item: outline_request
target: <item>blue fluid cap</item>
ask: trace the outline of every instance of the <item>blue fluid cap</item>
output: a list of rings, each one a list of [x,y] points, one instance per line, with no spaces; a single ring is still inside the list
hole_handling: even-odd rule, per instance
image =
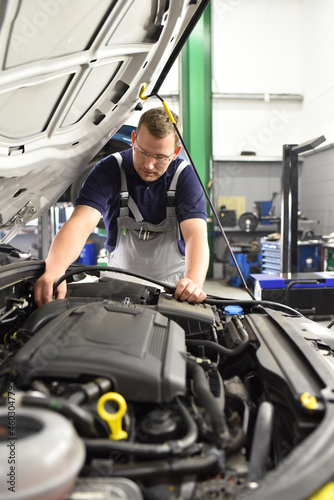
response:
[[[237,315],[239,316],[244,314],[243,308],[241,306],[235,305],[229,305],[224,308],[224,313],[227,315]]]

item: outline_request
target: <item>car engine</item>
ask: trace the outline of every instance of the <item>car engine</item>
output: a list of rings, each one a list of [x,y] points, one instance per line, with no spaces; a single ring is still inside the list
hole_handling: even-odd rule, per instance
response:
[[[153,283],[136,283],[106,276],[90,282],[69,280],[67,297],[36,308],[33,301],[32,287],[38,273],[29,271],[29,265],[22,263],[20,279],[9,279],[1,294],[1,362],[0,453],[0,474],[7,479],[0,488],[2,499],[10,498],[10,481],[15,471],[8,464],[8,442],[19,446],[20,499],[84,499],[233,499],[252,498],[265,479],[312,433],[324,416],[324,404],[321,397],[322,380],[314,374],[306,357],[293,348],[285,333],[300,328],[301,314],[283,305],[209,297],[202,305],[177,301],[172,294]],[[300,395],[308,392],[317,400],[317,405],[301,404]],[[300,339],[318,356],[312,344],[317,336],[308,333],[308,340]],[[320,356],[328,355],[333,345],[322,351]],[[333,335],[328,331],[328,341],[333,343]],[[303,318],[303,328],[309,320]],[[31,471],[32,460],[36,473]]]

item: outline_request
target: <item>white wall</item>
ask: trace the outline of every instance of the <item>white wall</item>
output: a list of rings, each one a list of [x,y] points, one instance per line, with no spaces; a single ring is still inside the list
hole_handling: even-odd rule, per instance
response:
[[[302,53],[302,77],[304,100],[303,108],[302,135],[309,139],[325,134],[327,144],[334,142],[334,33],[333,25],[334,19],[334,0],[303,0],[302,5],[302,21],[301,25]]]
[[[213,82],[213,92],[218,95],[213,100],[213,154],[216,159],[228,156],[236,159],[242,149],[252,149],[261,157],[282,157],[282,144],[299,144],[322,135],[326,136],[326,142],[313,153],[304,156],[300,172],[299,209],[310,219],[319,221],[317,234],[326,234],[334,232],[334,206],[333,202],[334,178],[334,0],[212,0]],[[264,94],[265,100],[240,99],[222,99],[224,93]],[[304,100],[269,100],[268,94],[301,94]],[[241,195],[247,195],[247,205],[255,194],[249,182],[249,189],[245,188],[243,178],[239,178],[237,185]],[[265,180],[258,177],[253,173],[258,181],[257,190],[261,189],[265,200],[269,195]]]
[[[302,49],[300,33],[302,0],[212,0],[213,82],[213,157],[219,157],[239,155],[242,150],[253,150],[258,156],[281,156],[283,143],[298,143],[300,136],[302,102],[298,100],[286,100],[284,94],[302,94],[301,53]],[[242,98],[228,99],[220,94],[243,94]],[[272,94],[280,94],[281,100],[272,99]],[[254,94],[261,94],[261,99],[253,100]]]
[[[334,206],[333,202],[334,182],[334,67],[334,32],[333,28],[334,14],[334,0],[319,0],[315,2],[311,0],[302,0],[301,38],[303,47],[302,56],[302,77],[304,97],[301,132],[302,137],[309,139],[322,135],[326,136],[326,142],[312,153],[305,156],[300,179],[300,192],[299,197],[300,207],[305,215],[310,219],[319,221],[318,234],[329,234],[334,232]]]
[[[215,157],[237,155],[244,149],[250,149],[263,156],[281,155],[282,145],[304,142],[320,135],[325,135],[328,144],[334,142],[334,1],[325,0],[212,0],[213,82],[213,152]],[[220,94],[264,94],[263,100],[239,99],[226,99]],[[270,99],[271,94],[294,94],[303,96],[303,101]]]

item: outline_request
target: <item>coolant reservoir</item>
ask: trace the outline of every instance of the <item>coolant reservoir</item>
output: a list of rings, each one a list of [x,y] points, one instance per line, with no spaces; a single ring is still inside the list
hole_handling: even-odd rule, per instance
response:
[[[234,316],[239,316],[239,317],[243,315],[243,310],[241,306],[235,305],[229,305],[224,308],[224,312],[226,320],[226,322],[230,321],[230,319]]]
[[[84,463],[85,451],[83,442],[78,436],[71,422],[61,415],[52,411],[41,409],[16,407],[15,409],[7,407],[0,409],[0,499],[6,500],[64,500],[73,487],[79,472]]]

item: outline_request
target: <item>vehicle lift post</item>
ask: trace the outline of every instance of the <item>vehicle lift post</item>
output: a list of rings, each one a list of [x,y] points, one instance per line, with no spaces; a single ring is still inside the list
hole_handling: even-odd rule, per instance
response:
[[[281,274],[290,276],[293,273],[297,273],[298,267],[298,155],[307,151],[315,148],[325,141],[325,137],[321,136],[317,138],[299,145],[284,145],[283,150],[282,194],[281,221]]]

